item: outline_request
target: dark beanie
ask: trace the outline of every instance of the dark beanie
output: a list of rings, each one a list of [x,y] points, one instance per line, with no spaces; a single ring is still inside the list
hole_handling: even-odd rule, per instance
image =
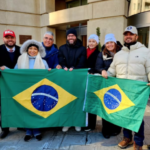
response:
[[[74,34],[77,38],[77,33],[75,29],[73,28],[69,29],[67,32],[67,36],[70,34]]]
[[[39,52],[39,47],[38,46],[34,44],[30,44],[27,48],[27,52],[29,48],[33,46],[37,48]]]

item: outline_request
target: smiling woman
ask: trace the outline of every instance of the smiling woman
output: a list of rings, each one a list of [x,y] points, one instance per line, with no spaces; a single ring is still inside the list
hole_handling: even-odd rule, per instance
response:
[[[37,56],[38,52],[38,48],[36,46],[32,46],[28,48],[28,54],[33,57],[36,56]]]
[[[107,78],[107,72],[106,72],[110,66],[113,60],[114,56],[121,48],[121,47],[117,45],[117,42],[115,38],[114,34],[107,34],[105,37],[105,47],[103,51],[98,55],[96,63],[96,68],[97,72],[101,74]],[[109,109],[113,109],[118,107],[120,103],[121,99],[120,95],[118,91],[111,90],[106,92],[104,99],[104,102],[107,108],[108,107]],[[120,133],[121,129],[121,128],[103,119],[102,120],[102,133],[105,138],[110,138],[110,136],[114,135],[118,135]],[[110,104],[113,104],[111,107]]]

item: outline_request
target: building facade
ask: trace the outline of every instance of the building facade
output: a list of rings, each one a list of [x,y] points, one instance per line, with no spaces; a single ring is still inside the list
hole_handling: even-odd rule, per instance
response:
[[[132,24],[138,28],[139,36],[139,41],[144,44],[145,44],[146,47],[150,48],[150,0],[131,0],[129,6],[128,24],[128,25]]]
[[[0,30],[1,36],[0,41],[1,45],[3,43],[2,38],[2,34],[4,30],[9,29],[15,31],[17,39],[17,44],[21,45],[22,41],[26,40],[26,39],[30,38],[34,39],[38,41],[42,41],[43,36],[46,31],[52,31],[55,36],[55,42],[58,46],[58,47],[65,43],[66,43],[66,32],[69,28],[73,27],[77,30],[78,34],[78,38],[80,38],[83,42],[84,46],[87,46],[87,37],[91,34],[96,33],[96,28],[99,27],[101,34],[100,38],[101,44],[103,44],[105,35],[109,33],[114,33],[117,40],[123,43],[123,34],[122,34],[124,30],[127,25],[128,15],[131,16],[134,14],[139,13],[138,11],[132,9],[129,5],[129,0],[0,0]],[[146,9],[150,8],[148,3],[147,5],[148,0],[144,0],[146,3]],[[134,7],[131,3],[135,0],[131,0],[130,5]],[[140,1],[136,0],[134,1]],[[144,10],[144,8],[141,9]]]

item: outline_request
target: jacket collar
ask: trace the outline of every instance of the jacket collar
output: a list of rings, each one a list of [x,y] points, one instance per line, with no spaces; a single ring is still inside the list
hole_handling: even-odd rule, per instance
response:
[[[138,42],[134,45],[130,46],[130,50],[127,48],[129,47],[124,46],[123,45],[122,50],[127,51],[131,51],[135,50],[139,48],[144,47],[144,45],[139,42]]]

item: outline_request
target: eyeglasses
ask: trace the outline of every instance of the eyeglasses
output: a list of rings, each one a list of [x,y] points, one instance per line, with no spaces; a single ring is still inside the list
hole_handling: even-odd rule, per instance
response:
[[[53,41],[53,39],[52,38],[44,37],[45,40]]]

